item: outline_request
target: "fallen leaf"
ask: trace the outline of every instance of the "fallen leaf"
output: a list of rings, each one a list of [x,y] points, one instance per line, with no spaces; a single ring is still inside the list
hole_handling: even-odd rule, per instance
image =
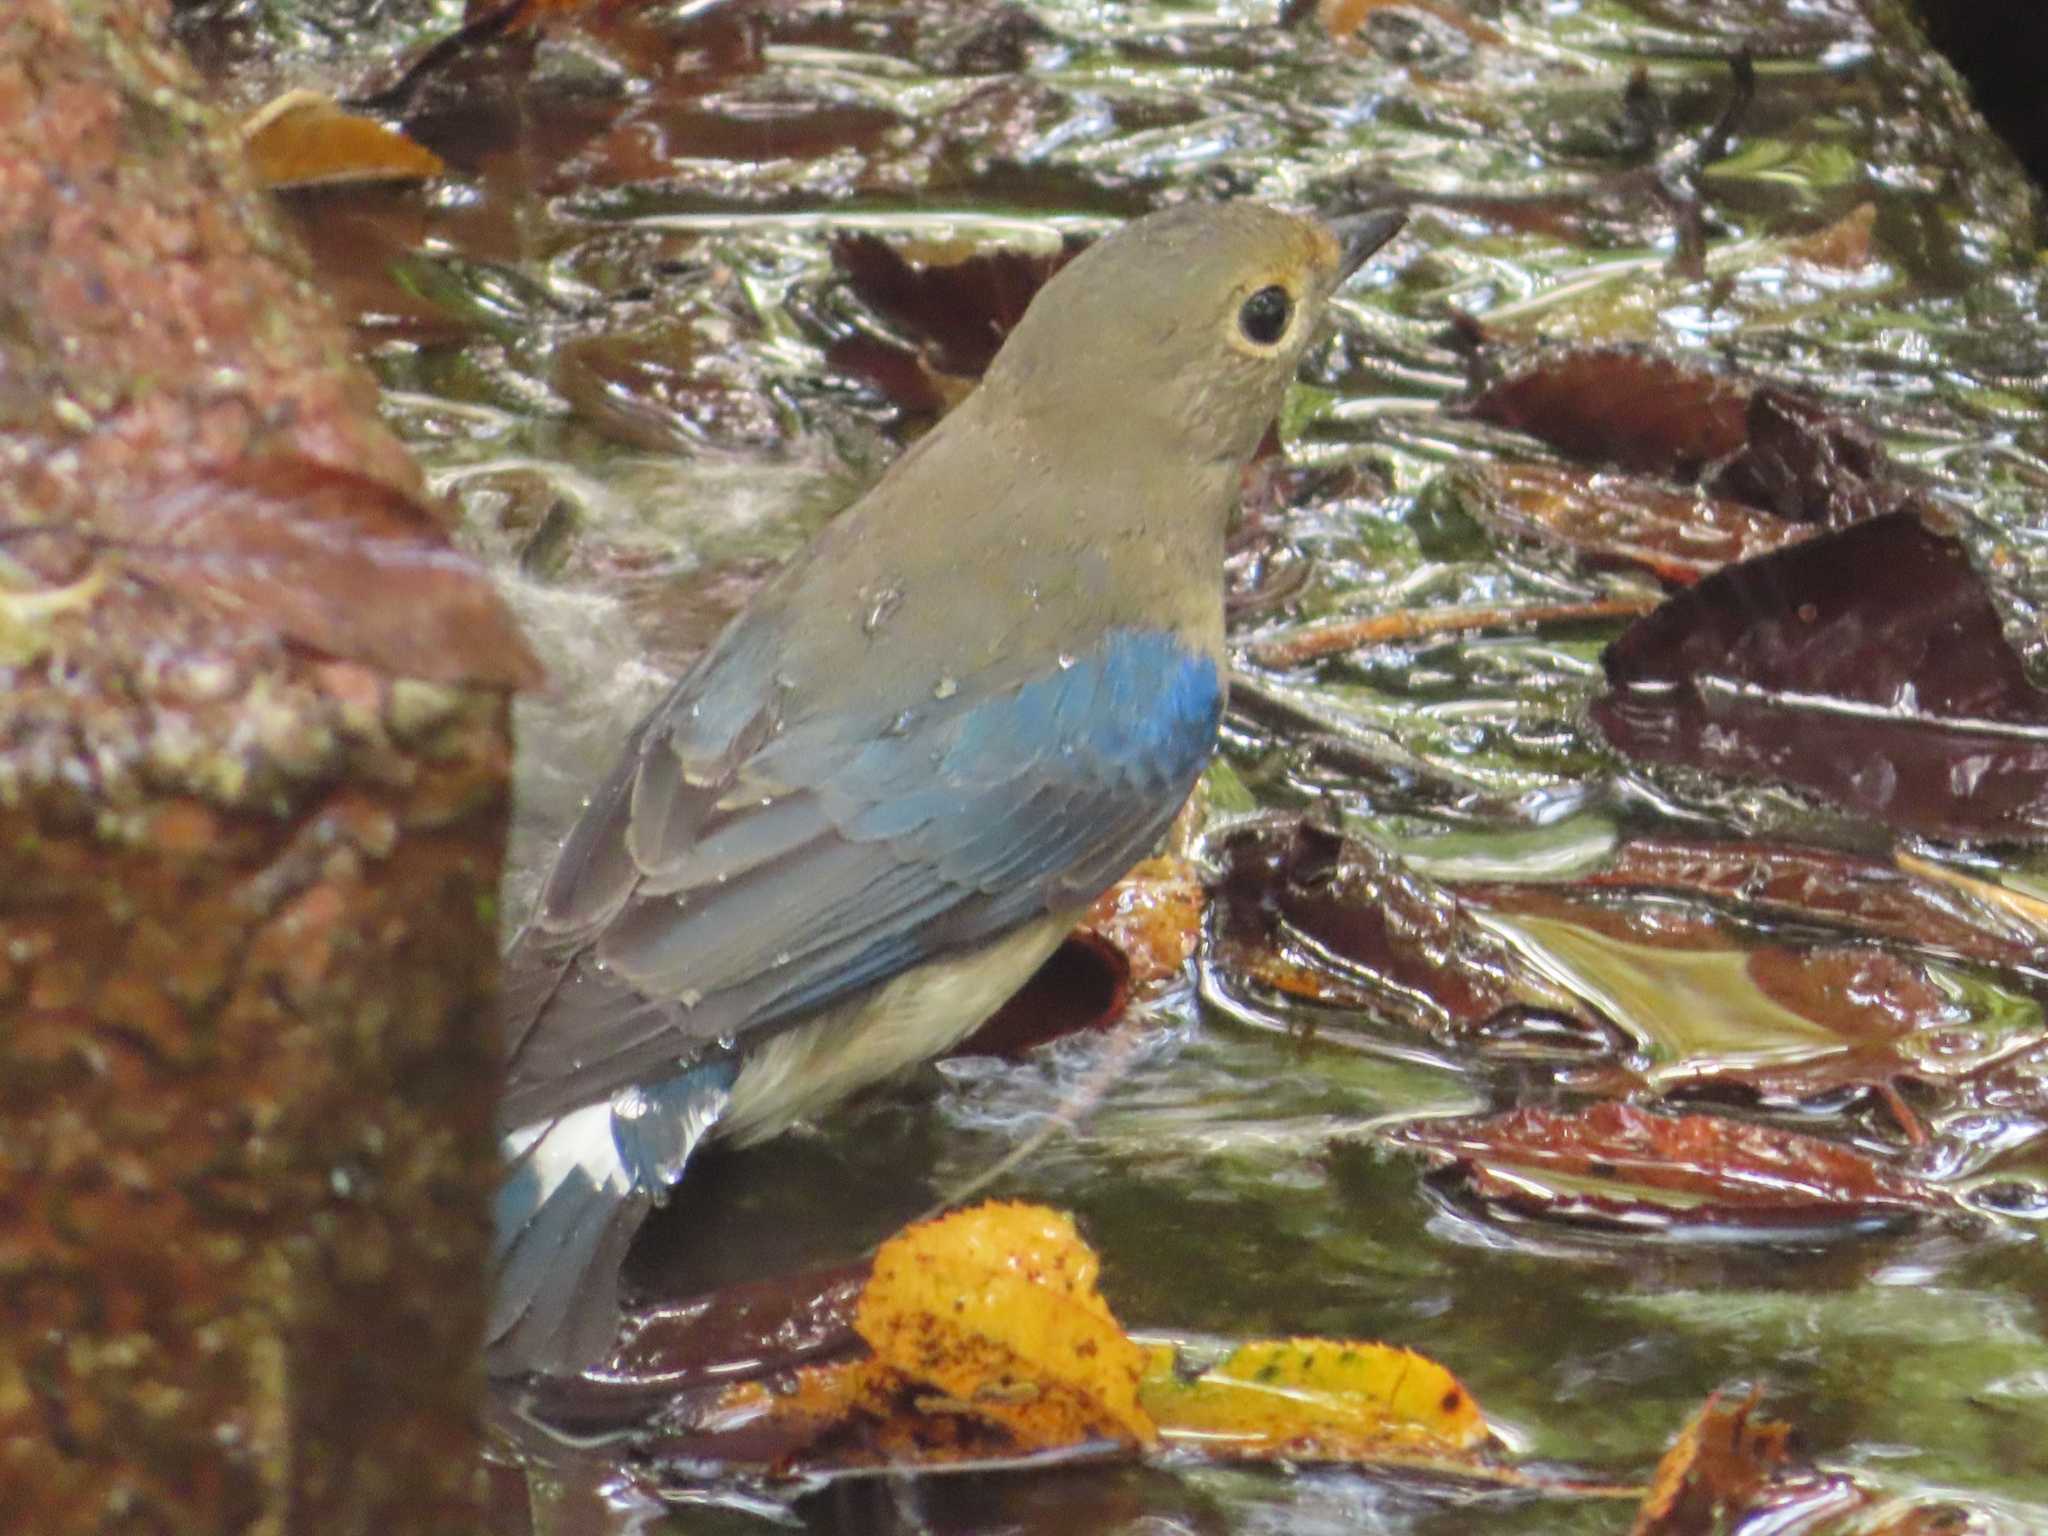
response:
[[[960,256],[951,252],[914,264],[901,250],[873,236],[855,233],[839,237],[832,243],[832,258],[862,300],[912,342],[908,348],[867,334],[840,339],[827,353],[832,366],[863,375],[902,409],[921,413],[951,407],[982,374],[1041,286],[1086,244],[1070,237],[1056,253],[1036,254],[1001,249]]]
[[[1608,691],[1592,705],[1592,717],[1615,748],[1636,759],[1682,764],[1740,778],[1799,785],[1884,826],[1939,837],[2039,840],[2048,835],[2048,695],[2032,686],[1982,582],[1958,542],[1932,532],[1910,513],[1892,513],[1723,570],[1634,624],[1604,654]]]
[[[1189,1378],[1183,1374],[1180,1352],[1165,1346],[1153,1348],[1139,1395],[1165,1443],[1222,1459],[1359,1462],[1398,1458],[1409,1463],[1429,1458],[1450,1467],[1467,1463],[1493,1440],[1484,1417],[1466,1389],[1442,1365],[1412,1351],[1383,1343],[1299,1338],[1245,1343],[1220,1362]]]
[[[1708,493],[1795,522],[1837,527],[1910,507],[1935,520],[1942,516],[1919,482],[1896,470],[1875,433],[1865,422],[1791,390],[1635,346],[1548,346],[1519,356],[1461,407],[1469,415],[1533,435],[1574,458],[1700,486]],[[1474,366],[1500,368],[1483,348]]]
[[[1532,435],[1573,457],[1649,475],[1691,482],[1712,464],[1740,450],[1748,439],[1746,416],[1752,386],[1748,381],[1637,346],[1541,348],[1512,364],[1462,408],[1471,416]]]
[[[1501,33],[1455,8],[1432,0],[1319,0],[1315,7],[1317,19],[1332,38],[1343,39],[1355,34],[1375,12],[1407,10],[1431,17],[1456,29],[1472,41],[1484,45],[1501,45],[1506,41]]]
[[[1561,544],[1594,563],[1641,567],[1672,586],[1689,586],[1722,566],[1808,538],[1812,530],[1730,499],[1674,489],[1653,480],[1573,466],[1505,463],[1481,467],[1467,476],[1474,493],[1466,500],[1480,521],[1508,533]]]
[[[955,1054],[1015,1057],[1048,1041],[1078,1032],[1107,1029],[1123,1017],[1135,997],[1146,998],[1183,979],[1197,943],[1206,895],[1192,864],[1170,855],[1144,861],[1098,899],[1083,922],[1022,988],[955,1050]]]
[[[1006,1429],[1022,1447],[1049,1447],[1103,1438],[1150,1446],[1156,1434],[1136,1395],[1145,1355],[1122,1332],[1096,1288],[1099,1262],[1064,1214],[1024,1204],[991,1202],[908,1228],[878,1249],[856,1313],[856,1327],[880,1364],[945,1399],[945,1410],[986,1419]]]
[[[1949,873],[1902,858],[1895,865],[1829,849],[1741,840],[1717,841],[1645,837],[1622,843],[1603,866],[1574,882],[1584,888],[1685,893],[1729,904],[1742,912],[1838,927],[1863,937],[1882,938],[1995,964],[2024,965],[2033,962],[2048,930],[2048,911],[2033,918],[1999,909],[1996,892],[1949,882]]]
[[[1759,1496],[1788,1465],[1791,1426],[1755,1416],[1762,1400],[1761,1388],[1753,1388],[1744,1399],[1729,1403],[1718,1393],[1711,1395],[1665,1453],[1631,1531],[1631,1536],[1713,1536],[1736,1528]]]
[[[730,1412],[735,1383],[776,1380],[804,1368],[866,1355],[852,1318],[869,1266],[863,1264],[777,1276],[629,1311],[610,1357],[597,1369],[581,1375],[534,1377],[526,1385],[525,1413],[563,1436],[584,1437],[635,1431],[657,1414],[705,1436],[705,1453],[745,1462],[771,1462],[791,1453],[808,1438],[786,1426],[742,1445],[729,1419],[720,1424],[713,1410]],[[698,1399],[703,1415],[693,1421],[689,1408]]]
[[[1019,991],[954,1049],[953,1055],[996,1056],[1015,1059],[1050,1041],[1083,1031],[1107,1029],[1123,1016],[1131,999],[1131,960],[1116,944],[1085,927],[1070,934]]]
[[[420,502],[386,483],[307,459],[282,457],[247,461],[199,478],[159,486],[121,500],[103,544],[130,574],[214,609],[227,619],[343,659],[366,662],[400,677],[527,689],[544,675],[483,567],[451,546],[444,524]]]
[[[1878,210],[1874,202],[1864,201],[1832,224],[1787,242],[1786,252],[1795,259],[1818,267],[1846,271],[1859,270],[1870,262]]]
[[[240,132],[258,180],[273,190],[376,182],[424,180],[442,174],[445,165],[436,154],[376,120],[345,111],[330,98],[308,90],[294,90],[277,97],[246,119]]]
[[[1532,1106],[1481,1119],[1428,1119],[1407,1122],[1384,1133],[1389,1142],[1429,1154],[1476,1201],[1541,1218],[1642,1233],[1750,1233],[1772,1239],[1792,1229],[1809,1235],[1848,1235],[1893,1228],[1948,1207],[1945,1195],[1926,1182],[1889,1170],[1853,1148],[1792,1132],[1707,1114],[1666,1115],[1615,1102],[1599,1102],[1573,1114]]]
[[[1570,998],[1544,984],[1504,941],[1473,922],[1448,889],[1423,877],[1380,848],[1297,821],[1251,828],[1224,843],[1213,961],[1219,968],[1312,1000],[1350,1008],[1376,1008],[1434,1035],[1454,1035],[1509,1010],[1531,1005],[1571,1009]]]
[[[1164,855],[1141,862],[1098,899],[1081,925],[1116,947],[1129,961],[1131,983],[1141,988],[1182,979],[1197,945],[1206,896],[1197,869],[1185,858]]]
[[[1707,488],[1792,521],[1839,528],[1890,512],[1922,506],[1919,489],[1902,481],[1872,429],[1859,420],[1790,391],[1766,386],[1755,389],[1745,413],[1745,445],[1707,475]]]

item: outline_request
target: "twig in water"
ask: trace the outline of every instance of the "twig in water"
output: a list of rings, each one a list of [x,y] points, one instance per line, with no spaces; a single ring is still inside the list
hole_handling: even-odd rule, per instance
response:
[[[1476,607],[1400,612],[1305,628],[1293,633],[1251,645],[1249,659],[1264,667],[1285,668],[1374,644],[1493,629],[1511,629],[1555,624],[1639,617],[1662,603],[1661,595],[1643,594],[1573,603]]]

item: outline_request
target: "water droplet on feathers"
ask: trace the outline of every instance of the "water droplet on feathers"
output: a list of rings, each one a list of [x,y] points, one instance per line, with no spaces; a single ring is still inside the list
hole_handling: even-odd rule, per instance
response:
[[[861,622],[863,633],[869,636],[875,635],[902,603],[903,594],[899,588],[886,586],[874,591],[864,591],[863,595],[866,605]]]

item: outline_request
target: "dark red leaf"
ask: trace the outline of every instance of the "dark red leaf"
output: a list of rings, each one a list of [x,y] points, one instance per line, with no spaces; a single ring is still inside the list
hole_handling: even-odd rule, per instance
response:
[[[245,462],[211,476],[160,487],[128,500],[106,543],[134,575],[215,609],[229,619],[337,657],[369,663],[397,676],[521,688],[536,685],[544,675],[482,566],[451,546],[444,524],[422,504],[388,484],[308,459],[278,458]]]
[[[1572,456],[1645,474],[1691,481],[1712,464],[1740,450],[1747,440],[1746,414],[1752,386],[1747,381],[1639,348],[1612,346],[1545,349],[1502,375],[1464,408],[1480,419],[1528,433]]]
[[[1130,962],[1118,948],[1102,937],[1084,930],[1071,934],[1024,987],[956,1049],[959,1054],[1018,1057],[1037,1046],[1077,1031],[1108,1028],[1122,1015],[1130,994]]]
[[[1017,1056],[1042,1043],[1074,1032],[1108,1029],[1122,1017],[1133,998],[1157,994],[1182,979],[1196,946],[1204,907],[1204,892],[1194,869],[1181,858],[1162,856],[1142,862],[1095,902],[1085,919],[1024,987],[958,1048],[960,1053]]]
[[[1519,985],[1524,971],[1502,944],[1467,922],[1454,897],[1382,851],[1301,822],[1255,829],[1230,840],[1223,850],[1226,871],[1218,894],[1217,963],[1285,991],[1350,1006],[1380,1005],[1424,1030],[1470,1028],[1532,999]]]
[[[1747,441],[1741,450],[1707,477],[1710,490],[1793,521],[1838,528],[1906,507],[1919,499],[1914,489],[1901,483],[1881,444],[1867,425],[1789,391],[1765,386],[1753,393],[1746,415]]]
[[[1793,523],[1838,527],[1911,507],[1935,515],[1922,487],[1893,466],[1874,431],[1864,422],[1799,393],[1636,348],[1612,347],[1541,348],[1510,367],[1464,407],[1476,417],[1529,433],[1572,456],[1640,473],[1700,484],[1712,495]],[[1570,528],[1585,521],[1560,509],[1537,523],[1571,543]],[[1668,502],[1649,511],[1652,525],[1685,515]],[[1664,539],[1648,539],[1651,551],[1669,549]],[[1602,532],[1596,508],[1593,532]]]
[[[1705,1114],[1666,1115],[1608,1101],[1572,1114],[1532,1107],[1478,1120],[1419,1120],[1387,1132],[1390,1141],[1431,1154],[1472,1197],[1535,1216],[1642,1230],[1654,1227],[1867,1230],[1872,1224],[1893,1225],[1944,1207],[1945,1197],[1923,1181],[1884,1168],[1862,1152],[1817,1138]]]
[[[780,1375],[801,1366],[860,1356],[867,1349],[853,1329],[854,1311],[870,1267],[865,1261],[835,1268],[781,1275],[635,1311],[628,1315],[610,1359],[586,1376],[536,1380],[531,1386],[533,1413],[559,1429],[587,1434],[633,1427],[683,1394],[724,1387],[735,1381]]]
[[[1082,247],[1071,238],[1058,253],[1043,256],[1004,250],[971,255],[960,261],[914,265],[891,245],[871,235],[849,234],[833,241],[832,257],[861,299],[918,343],[929,366],[943,374],[975,379],[983,372],[1040,287]]]
[[[920,415],[941,415],[949,403],[942,383],[912,350],[865,334],[836,339],[826,350],[826,364],[833,372],[861,377],[881,392],[898,409]]]
[[[1911,514],[1893,513],[1724,570],[1633,625],[1604,655],[1609,691],[1593,705],[1594,718],[1617,749],[1637,758],[1685,764],[1743,778],[1791,782],[1893,827],[1937,836],[2036,840],[2048,834],[2048,696],[2033,687],[2005,637],[1984,585],[1956,540],[1934,534]]]

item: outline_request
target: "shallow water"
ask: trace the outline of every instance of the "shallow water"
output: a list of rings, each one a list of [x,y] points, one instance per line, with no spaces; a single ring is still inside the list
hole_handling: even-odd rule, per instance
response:
[[[684,6],[610,30],[543,34],[527,78],[486,58],[474,84],[424,93],[410,123],[455,169],[429,190],[302,196],[297,206],[387,385],[387,410],[505,580],[556,685],[520,707],[520,812],[509,910],[522,910],[564,821],[628,727],[770,567],[880,472],[904,429],[872,387],[826,369],[827,345],[878,325],[832,268],[832,234],[1044,248],[1167,200],[1245,194],[1342,211],[1376,187],[1424,193],[1408,229],[1348,292],[1282,424],[1296,463],[1357,468],[1347,492],[1287,512],[1284,546],[1315,563],[1299,597],[1243,626],[1246,642],[1307,619],[1395,608],[1572,600],[1651,589],[1647,576],[1593,572],[1559,549],[1502,542],[1468,515],[1455,472],[1495,456],[1542,457],[1524,439],[1438,410],[1465,378],[1444,334],[1451,306],[1514,335],[1696,347],[1855,409],[1959,505],[2024,653],[2039,652],[2048,442],[2038,408],[2044,344],[2034,195],[1884,1],[1521,0],[1381,8],[1345,40],[1253,5],[1073,3],[1028,7],[795,3],[760,12],[757,66],[735,67],[734,7]],[[1107,1097],[994,1189],[1073,1210],[1104,1259],[1103,1290],[1127,1326],[1176,1336],[1345,1335],[1409,1344],[1456,1371],[1515,1450],[1637,1480],[1710,1389],[1760,1379],[1815,1458],[1921,1508],[1952,1503],[1962,1531],[2048,1530],[2048,1137],[2040,979],[2028,967],[1948,966],[1944,1025],[2017,1050],[2002,1078],[1924,1097],[1930,1144],[1911,1148],[1868,1106],[1779,1113],[1959,1191],[1995,1177],[2000,1195],[1963,1221],[1722,1241],[1683,1229],[1606,1232],[1475,1207],[1374,1134],[1396,1121],[1498,1107],[1522,1080],[1482,1051],[1431,1035],[1391,1009],[1310,1005],[1210,960],[1199,981],[1156,1005]],[[1622,763],[1585,720],[1614,624],[1399,643],[1247,681],[1297,717],[1239,704],[1214,785],[1211,845],[1245,808],[1297,809],[1404,851],[1442,878],[1551,878],[1642,832],[1742,833],[1882,852],[1888,838],[1795,792]],[[668,1514],[576,1468],[538,1522],[547,1529],[760,1530],[1622,1532],[1630,1503],[1550,1500],[1351,1471],[1163,1466],[844,1483],[787,1506],[714,1480]],[[641,1250],[641,1277],[678,1293],[797,1265],[844,1261],[972,1178],[1059,1112],[1116,1047],[1088,1035],[1010,1065],[954,1060],[777,1144],[707,1164]],[[1705,277],[1675,276],[1676,214],[1653,194],[1620,104],[1639,67],[1668,124],[1653,149],[1680,158],[1729,98],[1729,48],[1756,51],[1761,83],[1727,153],[1693,177],[1706,215]],[[1790,243],[1873,205],[1868,258],[1830,268]],[[1869,1508],[1847,1523],[1789,1511],[1772,1531],[1896,1529]],[[2046,875],[2038,853],[1971,852],[1980,874]],[[1755,1012],[1756,998],[1706,981],[1685,1007]],[[1566,982],[1615,1004],[1613,962]],[[1782,938],[1777,919],[1748,913],[1737,948]]]

